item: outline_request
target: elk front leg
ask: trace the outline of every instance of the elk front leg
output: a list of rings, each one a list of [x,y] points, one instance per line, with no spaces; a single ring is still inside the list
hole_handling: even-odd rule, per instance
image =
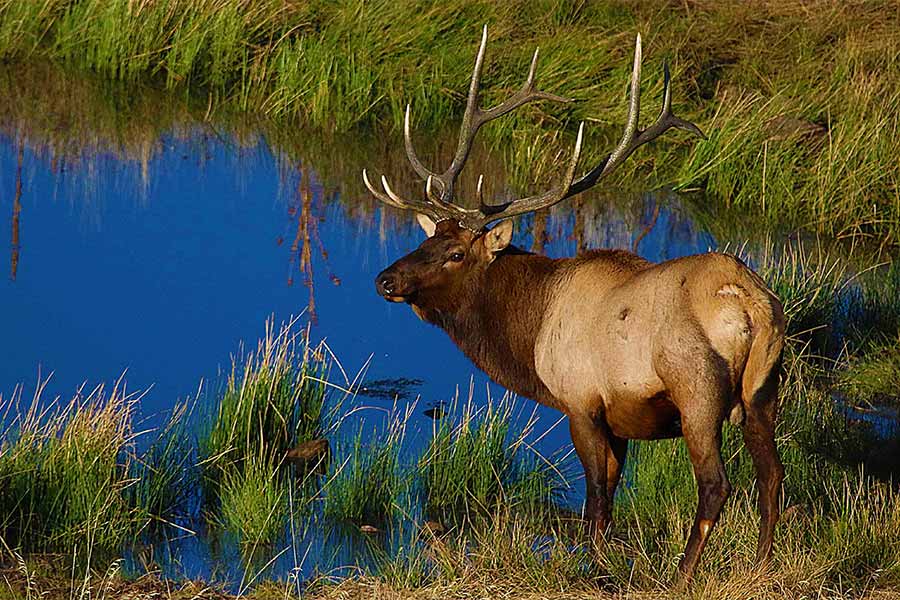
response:
[[[608,494],[608,455],[610,450],[608,436],[604,426],[595,422],[589,415],[569,415],[570,432],[575,449],[584,469],[586,486],[586,498],[584,516],[589,535],[596,541],[600,542],[611,520],[611,498]],[[618,479],[617,472],[614,479]]]
[[[610,511],[612,510],[616,490],[622,474],[627,456],[628,440],[614,435],[610,432],[607,436],[608,451],[607,452],[607,481],[606,490]]]

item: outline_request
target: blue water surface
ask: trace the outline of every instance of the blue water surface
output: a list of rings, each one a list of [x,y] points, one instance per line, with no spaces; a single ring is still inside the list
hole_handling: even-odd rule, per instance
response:
[[[27,397],[40,377],[52,376],[43,396],[71,396],[78,387],[123,379],[128,389],[144,391],[139,407],[150,419],[197,392],[201,380],[215,379],[243,343],[252,346],[263,333],[267,317],[279,322],[300,314],[302,323],[310,320],[310,291],[292,245],[299,224],[298,174],[288,175],[264,145],[248,150],[204,137],[197,139],[165,139],[143,178],[140,164],[100,155],[88,166],[78,164],[53,170],[50,161],[25,149],[22,174],[19,256],[16,275],[0,278],[0,329],[3,333],[0,390],[6,398],[21,384]],[[348,216],[347,206],[368,200],[327,195],[310,172],[315,227],[311,251],[314,301],[313,339],[324,339],[351,379],[367,363],[366,379],[408,378],[424,382],[412,392],[421,394],[423,405],[452,397],[457,387],[483,389],[488,382],[439,329],[421,322],[408,307],[384,302],[374,291],[373,279],[381,269],[420,243],[424,236],[407,216],[391,215],[389,232],[382,237],[381,208],[370,222]],[[715,245],[710,235],[698,232],[678,210],[662,207],[656,225],[641,242],[640,253],[654,261],[703,250]],[[17,159],[15,144],[6,138],[0,144],[0,210],[11,215]],[[549,231],[560,231],[545,248],[552,255],[574,254],[573,215],[562,208],[552,216]],[[587,234],[598,240],[630,244],[636,234],[612,211]],[[645,195],[645,221],[655,206],[655,196]],[[0,244],[11,249],[11,229],[4,228]],[[531,244],[528,230],[517,232],[517,243]]]

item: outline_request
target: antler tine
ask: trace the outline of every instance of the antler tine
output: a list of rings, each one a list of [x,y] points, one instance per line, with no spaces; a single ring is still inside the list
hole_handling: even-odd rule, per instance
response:
[[[535,82],[536,67],[540,49],[536,47],[527,78],[521,89],[501,104],[481,112],[480,116],[483,123],[500,117],[529,102],[537,100],[549,100],[564,103],[569,103],[573,99],[541,91],[536,89]]]
[[[482,123],[478,119],[479,108],[478,103],[480,80],[487,41],[487,25],[483,26],[482,37],[471,77],[466,106],[461,124],[457,148],[456,152],[450,166],[441,176],[437,177],[442,186],[441,195],[444,200],[451,201],[453,193],[453,186],[467,159],[475,136]]]
[[[468,116],[474,114],[479,110],[478,105],[478,99],[480,88],[480,80],[486,48],[488,32],[486,23],[483,27],[482,36],[478,52],[476,56],[476,62],[474,67],[467,98],[466,115]]]
[[[529,102],[540,100],[548,100],[569,103],[572,99],[541,91],[536,89],[535,82],[539,49],[535,50],[526,80],[521,88],[505,101],[498,105],[489,109],[482,109],[479,105],[479,88],[487,40],[487,25],[483,29],[481,44],[476,59],[471,80],[456,153],[449,168],[438,179],[442,185],[442,201],[449,202],[452,198],[453,186],[466,161],[476,134],[483,124],[500,117]]]
[[[426,168],[417,156],[413,146],[411,135],[410,114],[412,105],[408,103],[406,108],[404,124],[404,135],[405,147],[408,158],[413,168],[420,177],[427,180],[432,177],[438,177],[438,175]]]
[[[683,129],[703,139],[707,138],[696,125],[673,115],[671,108],[671,80],[668,62],[664,62],[664,73],[662,107],[654,124],[644,130],[638,130],[638,124],[640,105],[640,84],[642,51],[640,33],[636,40],[632,78],[630,86],[629,110],[622,138],[614,150],[595,167],[572,185],[567,197],[573,196],[595,185],[598,180],[610,172],[626,159],[640,146],[660,136],[670,128]]]
[[[384,191],[377,190],[372,184],[368,177],[367,170],[363,168],[362,175],[364,183],[368,190],[378,199],[388,205],[405,210],[411,210],[425,214],[437,221],[452,215],[451,211],[446,210],[427,201],[408,201],[401,198],[394,192],[387,181],[386,177],[382,176],[381,181]]]
[[[670,128],[675,128],[690,132],[703,139],[707,139],[704,133],[694,124],[688,121],[682,119],[674,115],[671,110],[671,92],[670,83],[671,79],[668,61],[664,61],[664,78],[663,105],[655,123],[650,127],[641,133],[639,137],[640,143],[651,140],[660,135]]]
[[[436,196],[434,194],[433,185],[433,181],[437,177],[433,175],[429,175],[426,180],[426,196],[429,200],[434,201],[436,200]]]
[[[533,86],[536,73],[536,68],[539,55],[539,47],[536,47],[533,56],[528,75],[525,86]]]
[[[610,158],[607,162],[607,169],[611,169],[619,161],[630,145],[635,139],[638,132],[638,122],[640,111],[640,92],[642,52],[641,36],[638,32],[636,40],[632,76],[630,84],[629,99],[629,109],[626,121],[626,126],[621,140],[618,145],[610,154]]]
[[[541,194],[498,205],[486,205],[482,200],[480,211],[483,216],[477,224],[479,229],[494,221],[508,218],[549,207],[568,197],[574,178],[582,147],[584,127],[583,121],[579,128],[573,153],[562,181],[559,185],[548,191]]]
[[[401,201],[400,203],[395,202],[391,197],[380,191],[376,190],[370,181],[367,174],[367,169],[362,169],[362,176],[364,183],[367,188],[375,197],[389,205],[403,209],[407,208],[406,204]]]
[[[381,179],[382,187],[391,199],[396,203],[401,206],[408,206],[406,202],[402,199],[397,196],[390,187],[387,178],[382,174]]]

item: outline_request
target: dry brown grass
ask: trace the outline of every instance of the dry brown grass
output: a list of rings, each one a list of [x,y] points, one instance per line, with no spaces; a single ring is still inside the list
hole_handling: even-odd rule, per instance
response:
[[[502,580],[474,582],[465,587],[438,585],[415,589],[398,589],[374,578],[350,579],[300,595],[292,585],[266,584],[245,597],[257,600],[285,600],[302,597],[311,600],[550,600],[744,600],[817,599],[892,600],[900,598],[899,591],[874,591],[826,588],[798,588],[788,585],[776,575],[747,573],[722,582],[685,589],[673,588],[650,591],[611,592],[598,589],[577,589],[550,591],[536,591],[520,586],[513,586]],[[25,576],[19,568],[0,569],[0,600],[69,600],[73,598],[107,600],[230,600],[238,597],[199,582],[168,582],[150,574],[134,580],[101,576],[87,581],[73,581],[62,577],[38,576]]]

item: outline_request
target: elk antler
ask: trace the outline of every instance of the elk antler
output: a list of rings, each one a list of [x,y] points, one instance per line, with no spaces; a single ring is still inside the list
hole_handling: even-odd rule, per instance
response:
[[[410,128],[410,105],[406,111],[404,129],[405,146],[409,160],[417,174],[426,180],[425,200],[409,201],[399,198],[391,189],[385,177],[381,178],[384,192],[377,191],[372,185],[363,169],[364,184],[376,197],[389,205],[426,214],[435,221],[455,219],[464,227],[479,233],[491,222],[546,208],[591,187],[623,161],[638,147],[658,137],[671,128],[684,129],[704,138],[698,126],[674,116],[671,110],[670,78],[668,64],[664,65],[663,106],[656,122],[645,130],[638,130],[640,106],[641,36],[637,36],[626,127],[619,145],[599,164],[576,181],[575,172],[580,155],[584,124],[580,124],[574,150],[562,181],[550,190],[541,194],[496,205],[484,204],[482,192],[483,177],[479,178],[477,193],[479,209],[467,209],[454,203],[454,186],[468,156],[476,133],[483,124],[504,115],[529,102],[537,100],[572,101],[570,99],[537,90],[534,83],[538,54],[538,49],[534,54],[528,76],[522,88],[502,103],[490,109],[482,109],[478,104],[480,79],[487,39],[487,28],[485,25],[471,80],[456,152],[449,168],[442,174],[435,173],[426,168],[416,155],[412,144]],[[433,189],[436,181],[441,190]]]
[[[640,34],[637,34],[635,53],[630,91],[630,103],[625,130],[618,146],[592,170],[573,183],[566,198],[575,195],[592,187],[602,177],[610,172],[636,150],[640,146],[660,136],[671,128],[683,129],[705,140],[707,138],[695,124],[675,116],[671,109],[670,71],[668,61],[664,61],[663,104],[655,124],[644,130],[637,129],[640,109],[640,87],[642,52]]]

